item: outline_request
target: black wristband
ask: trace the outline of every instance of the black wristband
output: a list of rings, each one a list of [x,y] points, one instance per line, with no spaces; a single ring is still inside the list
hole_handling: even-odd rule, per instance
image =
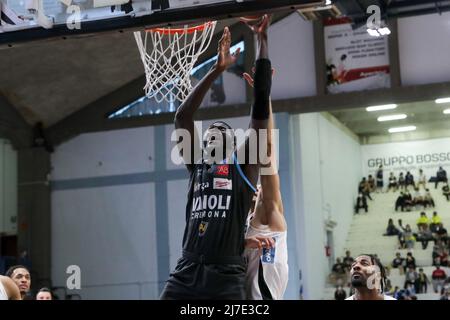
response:
[[[252,107],[252,118],[258,120],[268,120],[270,113],[270,97],[272,82],[272,72],[271,61],[267,59],[258,59],[255,64],[254,87],[254,103]]]

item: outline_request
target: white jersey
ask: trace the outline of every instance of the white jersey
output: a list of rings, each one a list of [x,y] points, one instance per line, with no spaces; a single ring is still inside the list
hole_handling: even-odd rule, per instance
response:
[[[0,300],[9,300],[9,298],[5,288],[1,280],[0,281]]]
[[[386,300],[398,300],[392,297],[387,295],[383,295],[385,301]],[[354,295],[353,295],[348,298],[344,300],[355,300],[354,297]]]
[[[268,226],[263,226],[256,228],[252,226],[248,222],[248,228],[246,233],[246,237],[260,236],[265,237],[270,237],[274,239],[275,244],[274,248],[269,249],[263,249],[262,255],[258,253],[258,249],[245,249],[244,255],[247,260],[246,289],[247,299],[254,300],[258,300],[269,299],[278,300],[282,299],[287,286],[288,278],[288,265],[287,242],[287,231],[279,232],[271,231]],[[262,274],[260,274],[260,268],[262,268]]]

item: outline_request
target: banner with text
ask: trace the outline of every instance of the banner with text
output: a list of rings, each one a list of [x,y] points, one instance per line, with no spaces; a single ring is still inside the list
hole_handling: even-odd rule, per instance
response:
[[[363,171],[366,176],[370,174],[374,176],[380,164],[383,166],[383,177],[386,185],[390,172],[393,172],[397,178],[401,171],[405,175],[408,170],[414,176],[415,181],[421,168],[429,181],[430,177],[435,177],[439,166],[442,166],[448,173],[450,169],[450,138],[428,140],[369,145],[363,145],[362,149]]]
[[[327,88],[329,93],[336,93],[390,87],[388,43],[387,36],[377,37],[370,36],[367,32],[366,26],[353,30],[349,20],[345,19],[326,19],[324,22],[325,49],[326,55],[327,77]]]

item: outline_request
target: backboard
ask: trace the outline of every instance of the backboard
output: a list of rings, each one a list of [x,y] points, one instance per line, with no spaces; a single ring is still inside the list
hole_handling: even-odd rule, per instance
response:
[[[0,45],[11,45],[20,42],[49,38],[128,29],[137,30],[147,27],[168,26],[181,24],[202,22],[208,20],[219,20],[247,15],[254,13],[271,12],[286,10],[291,10],[323,4],[326,1],[307,0],[152,0],[0,0],[1,8]]]

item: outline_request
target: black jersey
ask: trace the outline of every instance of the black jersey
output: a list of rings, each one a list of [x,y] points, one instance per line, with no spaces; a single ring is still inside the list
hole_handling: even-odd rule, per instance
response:
[[[244,252],[245,230],[246,218],[250,208],[253,192],[240,174],[236,164],[216,164],[210,165],[203,163],[194,165],[190,178],[188,197],[186,209],[186,225],[183,240],[183,250],[205,256],[239,256]]]

